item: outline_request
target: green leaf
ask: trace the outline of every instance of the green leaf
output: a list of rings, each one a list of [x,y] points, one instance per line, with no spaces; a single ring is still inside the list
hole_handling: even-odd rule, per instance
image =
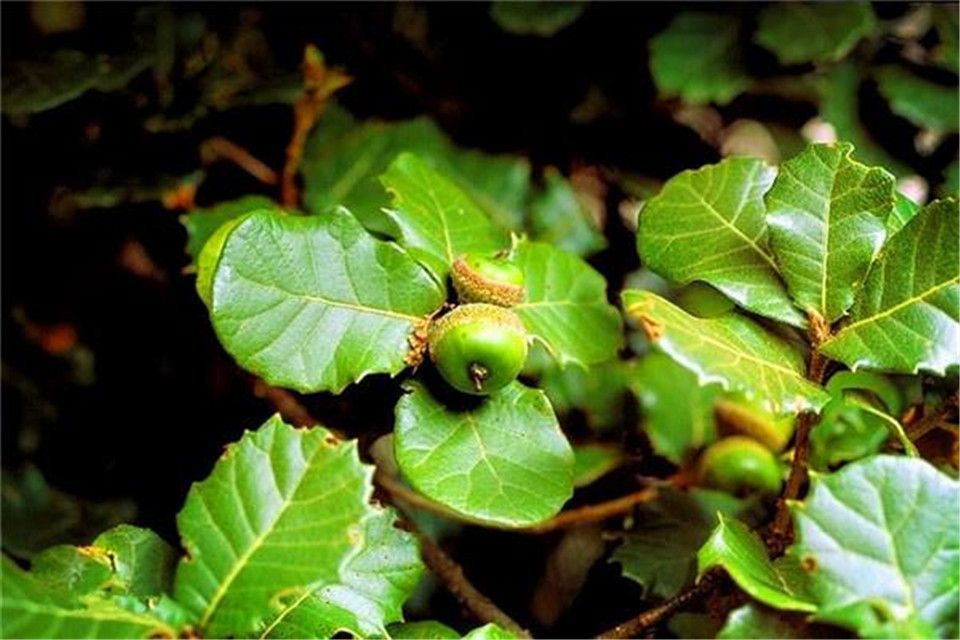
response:
[[[151,65],[152,59],[146,52],[136,52],[126,55],[112,57],[105,55],[91,56],[76,50],[58,50],[41,59],[17,61],[10,64],[9,69],[5,68],[3,76],[3,113],[12,116],[23,116],[48,110],[70,101],[91,90],[114,91],[124,88],[127,84]]]
[[[307,210],[321,214],[341,204],[351,210],[368,229],[393,236],[398,231],[380,209],[389,205],[389,196],[378,179],[398,154],[405,151],[415,153],[460,186],[500,227],[516,229],[522,224],[524,206],[530,190],[530,164],[525,158],[494,155],[455,147],[433,121],[425,118],[390,123],[373,120],[359,122],[343,109],[333,105],[325,112],[308,141],[301,168],[304,178],[303,198]]]
[[[640,359],[631,376],[630,387],[638,399],[644,415],[643,427],[655,452],[678,464],[692,451],[708,444],[716,438],[716,428],[714,414],[714,401],[721,392],[721,385],[711,384],[700,386],[696,375],[673,360],[670,356],[660,353],[650,353]]]
[[[22,570],[4,555],[0,572],[0,635],[5,638],[51,638],[100,639],[119,638],[176,637],[178,632],[151,614],[131,612],[110,599],[95,597],[76,599],[47,587],[30,574]]]
[[[395,454],[403,475],[422,494],[473,520],[514,527],[533,525],[555,515],[572,494],[574,461],[573,451],[560,429],[546,396],[540,391],[515,383],[465,408],[447,407],[425,387],[415,383],[396,406]]]
[[[151,530],[130,525],[122,524],[98,536],[90,547],[107,555],[114,573],[113,586],[129,594],[143,598],[159,596],[171,590],[176,559],[177,555],[169,544]]]
[[[888,439],[889,431],[885,424],[859,407],[847,403],[839,398],[834,398],[822,410],[820,421],[810,435],[810,448],[809,465],[811,469],[826,471],[843,463],[860,459],[879,452]]]
[[[387,636],[386,623],[403,619],[401,606],[416,587],[423,573],[423,566],[417,545],[412,542],[410,535],[396,528],[396,516],[389,510],[366,517],[360,524],[359,541],[340,567],[339,582],[280,596],[283,609],[259,636],[274,638],[327,638],[343,631],[362,637],[382,637]]]
[[[915,203],[900,192],[898,190],[895,194],[895,204],[890,216],[888,216],[886,225],[888,237],[889,238],[905,226],[921,209],[919,205]]]
[[[98,536],[91,545],[79,547],[68,545],[60,545],[47,549],[34,559],[30,573],[39,581],[52,588],[74,596],[97,592],[128,594],[141,598],[158,597],[171,589],[176,556],[172,548],[154,532],[129,525],[120,525]]]
[[[887,99],[893,112],[905,118],[918,127],[943,132],[956,132],[960,123],[960,107],[957,100],[957,87],[938,84],[916,76],[901,66],[887,66],[876,70],[875,75],[880,93]]]
[[[555,411],[561,415],[579,410],[591,428],[601,432],[622,425],[625,415],[628,394],[627,383],[628,372],[624,362],[617,359],[593,365],[587,368],[573,367],[562,368],[544,353],[548,364],[540,377],[539,386],[547,395]],[[528,357],[529,364],[533,358]]]
[[[388,628],[389,637],[395,640],[458,640],[462,637],[457,631],[438,621],[428,620],[422,621],[391,624]]]
[[[286,598],[326,598],[330,607],[324,620],[338,627],[352,614],[358,620],[370,615],[381,626],[394,620],[391,614],[400,608],[400,592],[410,584],[416,545],[411,536],[397,532],[395,542],[386,538],[387,552],[376,547],[385,542],[374,534],[391,525],[392,518],[370,504],[372,468],[360,463],[354,442],[340,442],[324,428],[294,429],[276,416],[229,448],[207,479],[193,486],[177,521],[188,556],[178,566],[174,591],[177,600],[198,618],[201,631],[208,637],[229,636],[248,637],[277,625],[277,615],[292,613]],[[365,597],[343,600],[337,597],[352,591]],[[387,585],[398,572],[404,578]],[[371,603],[381,610],[371,611]]]
[[[637,247],[644,265],[666,278],[682,284],[698,281],[709,283],[749,311],[802,327],[806,321],[793,305],[779,276],[776,262],[768,247],[768,233],[762,196],[774,181],[775,170],[757,158],[729,158],[721,162],[693,171],[685,171],[669,180],[659,194],[647,202],[640,214]]]
[[[795,347],[748,318],[733,314],[713,319],[697,319],[651,292],[627,290],[622,295],[625,312],[640,322],[650,338],[662,351],[696,375],[701,384],[718,383],[727,391],[742,391],[748,400],[754,400],[773,413],[799,412],[805,410],[817,410],[830,398],[822,388],[806,379],[804,358]]]
[[[960,485],[921,459],[879,456],[848,465],[834,474],[813,477],[811,492],[803,503],[792,505],[798,540],[792,553],[810,568],[811,587],[819,605],[818,619],[859,632],[882,623],[919,618],[932,626],[940,637],[957,637],[960,608],[960,529],[956,526],[960,513]]]
[[[573,483],[575,487],[587,486],[621,465],[624,461],[624,452],[617,447],[596,443],[574,446],[574,478]]]
[[[550,37],[576,21],[588,6],[586,1],[552,1],[534,0],[526,2],[513,2],[502,0],[493,0],[490,9],[490,16],[503,30],[518,35],[529,35],[543,37]]]
[[[133,519],[136,514],[136,507],[131,501],[121,500],[92,503],[79,500],[50,486],[38,469],[30,464],[21,469],[2,468],[2,541],[4,551],[19,558],[29,559],[42,550],[57,544],[78,544],[87,542],[98,533],[120,522]]]
[[[915,173],[911,168],[885,150],[865,127],[860,117],[861,108],[860,97],[861,72],[854,60],[844,60],[834,66],[821,77],[817,78],[817,86],[820,97],[820,116],[835,128],[838,139],[852,143],[856,149],[858,157],[867,165],[881,166],[899,177]]]
[[[698,577],[714,567],[722,567],[743,590],[756,599],[778,609],[813,612],[817,607],[806,592],[805,575],[793,558],[783,558],[772,563],[769,559],[766,548],[760,538],[745,525],[737,520],[725,518],[721,513],[717,526],[707,541],[698,552]]]
[[[876,29],[876,20],[868,2],[824,3],[792,2],[771,4],[759,13],[757,30],[754,36],[755,42],[775,53],[782,64],[791,64],[822,61],[836,61],[846,56],[861,39]]]
[[[402,153],[390,166],[386,173],[380,177],[385,189],[392,195],[392,206],[385,212],[399,230],[398,242],[407,249],[411,256],[426,267],[436,278],[439,283],[446,283],[450,268],[456,259],[465,253],[492,253],[506,247],[508,243],[505,234],[493,225],[477,204],[451,181],[432,169],[418,157],[409,153]]]
[[[606,246],[606,240],[590,217],[590,213],[581,202],[576,192],[566,178],[554,168],[548,167],[544,173],[544,187],[531,204],[529,226],[532,239],[542,242],[581,256],[593,254]],[[513,6],[521,6],[525,3],[509,3]]]
[[[957,201],[952,199],[930,203],[884,246],[883,254],[872,269],[846,324],[820,347],[822,353],[855,369],[863,367],[891,372],[908,373],[927,371],[942,375],[947,368],[960,362],[960,313],[958,309],[960,270],[960,230]]]
[[[257,195],[250,195],[234,200],[220,203],[208,208],[191,210],[180,217],[181,224],[186,228],[188,238],[185,250],[195,264],[198,260],[202,249],[205,244],[224,223],[256,210],[277,208],[276,202],[266,197]]]
[[[425,316],[443,304],[444,292],[416,262],[396,245],[374,239],[346,210],[340,209],[325,215],[294,217],[260,209],[242,220],[226,238],[212,283],[211,319],[220,341],[238,363],[273,384],[308,392],[327,390],[335,392],[373,372],[395,374],[404,368],[409,335]]]
[[[960,71],[960,36],[958,32],[958,8],[947,3],[932,6],[932,20],[939,39],[939,44],[933,52],[933,61],[940,66],[956,74]]]
[[[542,243],[523,241],[517,245],[515,261],[525,271],[526,301],[514,308],[524,322],[528,332],[541,341],[554,358],[563,366],[574,363],[584,367],[612,359],[623,344],[622,322],[615,308],[608,304],[606,291],[607,283],[599,273],[578,257]]]
[[[717,634],[717,639],[743,640],[747,639],[768,640],[780,639],[787,640],[800,640],[811,637],[800,620],[788,618],[781,612],[753,603],[748,603],[730,612],[723,626]]]
[[[740,502],[727,494],[713,491],[697,490],[686,493],[675,490],[665,490],[660,493],[655,503],[640,505],[635,529],[621,534],[622,541],[610,558],[610,563],[619,563],[624,576],[638,583],[643,588],[645,597],[671,598],[693,582],[696,574],[697,551],[708,538],[717,521],[717,513],[734,514],[742,508]]]
[[[673,19],[667,28],[650,41],[650,69],[661,97],[679,97],[689,103],[716,102],[722,104],[727,103],[747,88],[749,80],[742,62],[739,42],[741,23],[738,16],[695,12],[681,12]]]
[[[516,640],[517,636],[512,633],[493,623],[487,624],[473,629],[464,636],[464,640]]]
[[[843,316],[853,303],[857,291],[885,239],[885,222],[894,208],[895,179],[882,168],[869,168],[851,159],[852,145],[841,143],[834,145],[811,145],[805,151],[783,164],[772,187],[765,197],[771,245],[791,294],[797,305],[809,313],[815,312],[831,323]]]

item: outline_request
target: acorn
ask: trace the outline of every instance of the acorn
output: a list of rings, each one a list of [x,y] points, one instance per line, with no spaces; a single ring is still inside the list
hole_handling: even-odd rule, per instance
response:
[[[754,492],[769,494],[779,493],[782,482],[782,468],[776,456],[767,448],[758,442],[746,436],[732,436],[723,439],[709,446],[701,456],[698,462],[698,475],[701,484],[736,495]]]
[[[747,436],[759,442],[775,453],[783,451],[793,436],[796,419],[795,414],[775,414],[748,400],[734,395],[717,399],[714,405],[714,410],[718,423],[720,434],[729,436],[736,435]]]
[[[444,379],[453,387],[462,392],[475,395],[487,395],[502,388],[514,380],[521,371],[527,356],[527,336],[523,323],[517,315],[508,309],[491,304],[473,303],[459,306],[439,319],[430,329],[428,340],[430,357]]]
[[[524,277],[523,271],[506,257],[498,255],[490,256],[475,254],[467,254],[456,259],[452,265],[451,278],[459,300],[462,304],[477,303],[485,303],[505,307],[511,307],[523,302],[525,298]]]

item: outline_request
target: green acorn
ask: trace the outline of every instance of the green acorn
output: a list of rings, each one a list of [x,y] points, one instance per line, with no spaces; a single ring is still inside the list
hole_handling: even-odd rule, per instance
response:
[[[515,306],[525,300],[524,273],[519,267],[504,257],[468,254],[458,258],[452,266],[451,278],[459,300],[462,304],[477,303],[484,303],[507,307]]]
[[[428,340],[430,357],[444,379],[453,387],[462,392],[475,395],[487,395],[502,388],[514,380],[521,371],[527,356],[527,336],[522,322],[516,314],[505,308],[496,305],[476,303],[459,306],[444,316],[431,327]]]
[[[709,446],[698,460],[698,473],[701,484],[736,495],[752,492],[775,494],[779,492],[782,484],[782,471],[780,463],[773,453],[757,441],[745,436],[732,436],[723,439]]]

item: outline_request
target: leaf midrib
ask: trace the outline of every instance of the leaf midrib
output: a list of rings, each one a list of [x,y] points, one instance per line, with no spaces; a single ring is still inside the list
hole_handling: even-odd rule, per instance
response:
[[[900,310],[909,306],[923,302],[929,297],[949,286],[955,284],[960,283],[960,275],[940,283],[918,295],[909,298],[879,313],[869,316],[845,326],[838,332],[834,338],[824,344],[828,344],[846,333],[860,326],[870,323],[876,322],[895,313]]]

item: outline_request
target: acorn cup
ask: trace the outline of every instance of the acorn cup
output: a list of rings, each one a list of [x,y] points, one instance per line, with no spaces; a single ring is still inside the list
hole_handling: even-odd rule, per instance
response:
[[[506,257],[468,254],[457,258],[451,268],[451,279],[459,300],[462,304],[483,303],[506,307],[511,307],[523,302],[525,298],[524,277],[523,271]]]
[[[518,376],[525,362],[528,348],[526,331],[520,318],[513,312],[506,308],[490,304],[475,303],[458,306],[438,320],[430,329],[428,338],[430,358],[443,378],[454,388],[464,393],[475,395],[488,395],[506,386]]]

